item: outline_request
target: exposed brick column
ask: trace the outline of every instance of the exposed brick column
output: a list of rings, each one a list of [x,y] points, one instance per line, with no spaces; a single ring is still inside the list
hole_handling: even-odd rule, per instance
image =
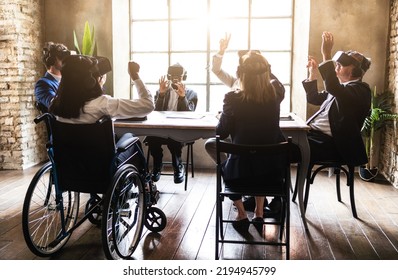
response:
[[[382,141],[380,159],[380,163],[381,171],[385,178],[392,183],[395,188],[398,188],[398,133],[396,125],[388,125],[382,134]],[[391,1],[390,18],[390,31],[388,59],[388,89],[395,94],[395,104],[398,104],[398,30],[398,0]],[[393,110],[398,113],[397,107]]]
[[[44,126],[34,124],[34,118],[39,114],[34,105],[34,83],[43,73],[43,67],[40,61],[43,41],[43,0],[6,0],[0,2],[0,169],[23,169],[45,160],[45,135]]]

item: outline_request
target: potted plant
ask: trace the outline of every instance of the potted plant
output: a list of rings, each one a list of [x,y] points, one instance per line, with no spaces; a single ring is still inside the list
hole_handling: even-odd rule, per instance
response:
[[[378,174],[378,164],[379,146],[380,130],[390,121],[392,121],[398,118],[398,114],[392,113],[391,111],[393,102],[394,94],[388,91],[384,92],[378,94],[375,86],[372,96],[370,114],[366,118],[363,124],[361,131],[364,139],[366,151],[368,158],[368,163],[365,165],[360,167],[359,174],[361,179],[365,181],[372,181]]]
[[[74,39],[74,43],[75,49],[78,54],[93,56],[96,56],[96,44],[94,30],[94,25],[90,31],[90,26],[87,20],[85,23],[84,31],[82,39],[82,44],[80,48],[79,44],[75,30],[74,32],[73,30]]]

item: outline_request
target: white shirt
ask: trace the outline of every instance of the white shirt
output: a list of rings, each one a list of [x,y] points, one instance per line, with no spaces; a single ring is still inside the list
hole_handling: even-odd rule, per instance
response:
[[[170,88],[169,96],[169,100],[167,108],[168,111],[177,111],[178,100],[179,96],[177,92],[177,91],[172,88]]]
[[[330,136],[333,136],[331,131],[328,113],[333,102],[330,102],[329,101],[332,97],[324,101],[325,102],[329,102],[330,103],[324,108],[324,110],[317,115],[310,123],[309,125],[311,129],[320,131]],[[356,79],[356,80],[349,81],[341,84],[344,85],[344,86],[352,82],[358,81],[360,79]]]
[[[47,71],[50,75],[54,77],[54,79],[56,79],[60,84],[61,78],[61,76],[55,75],[51,73],[48,71]]]
[[[139,98],[131,100],[115,98],[108,95],[102,95],[97,98],[87,102],[79,118],[74,118],[70,119],[59,117],[57,115],[57,120],[67,123],[94,123],[103,116],[106,115],[114,119],[119,119],[137,117],[144,117],[154,110],[155,106],[154,105],[153,98],[149,91],[141,80],[138,79],[133,82],[136,85]]]
[[[213,56],[212,63],[212,71],[218,78],[221,82],[233,90],[239,89],[240,87],[239,81],[236,77],[231,75],[222,69],[221,67],[223,56],[217,53]]]

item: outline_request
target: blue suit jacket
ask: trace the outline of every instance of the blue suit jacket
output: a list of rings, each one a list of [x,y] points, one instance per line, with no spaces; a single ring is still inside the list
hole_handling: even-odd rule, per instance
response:
[[[59,83],[52,75],[47,72],[46,71],[45,75],[38,80],[35,85],[35,93],[36,101],[48,108],[52,100],[55,96],[57,92],[59,84]]]

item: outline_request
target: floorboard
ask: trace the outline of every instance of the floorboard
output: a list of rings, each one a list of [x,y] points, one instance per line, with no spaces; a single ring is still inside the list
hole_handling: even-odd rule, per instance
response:
[[[355,187],[356,203],[359,219],[352,218],[348,189],[344,184],[345,177],[342,175],[342,202],[337,201],[334,178],[329,177],[326,172],[321,172],[317,177],[314,184],[311,188],[306,215],[308,223],[308,231],[304,230],[296,202],[291,202],[291,238],[290,259],[295,260],[398,260],[398,191],[381,177],[374,182],[364,182],[359,177],[355,177]],[[144,229],[141,241],[133,256],[136,260],[213,260],[215,256],[215,170],[197,169],[194,178],[190,177],[187,192],[182,184],[174,185],[172,176],[162,176],[157,185],[161,193],[157,206],[163,210],[167,217],[167,226],[161,233],[153,233]],[[26,245],[22,234],[21,213],[25,193],[33,176],[40,166],[36,166],[23,171],[0,171],[0,260],[20,260],[43,259],[32,254]],[[61,252],[49,259],[59,260],[105,259],[102,247],[100,227],[87,221],[77,228]],[[222,251],[222,259],[240,259],[244,260],[257,259],[271,259],[284,260],[285,249],[272,247],[225,244]],[[233,218],[236,213],[231,201],[226,201],[228,206],[223,212]],[[226,235],[245,238],[228,225],[225,229]],[[275,227],[267,225],[265,234],[267,238],[276,232]],[[249,233],[253,239],[262,238],[251,226]],[[83,194],[81,199],[84,201],[88,196]],[[83,202],[81,207],[82,211],[85,206]]]

